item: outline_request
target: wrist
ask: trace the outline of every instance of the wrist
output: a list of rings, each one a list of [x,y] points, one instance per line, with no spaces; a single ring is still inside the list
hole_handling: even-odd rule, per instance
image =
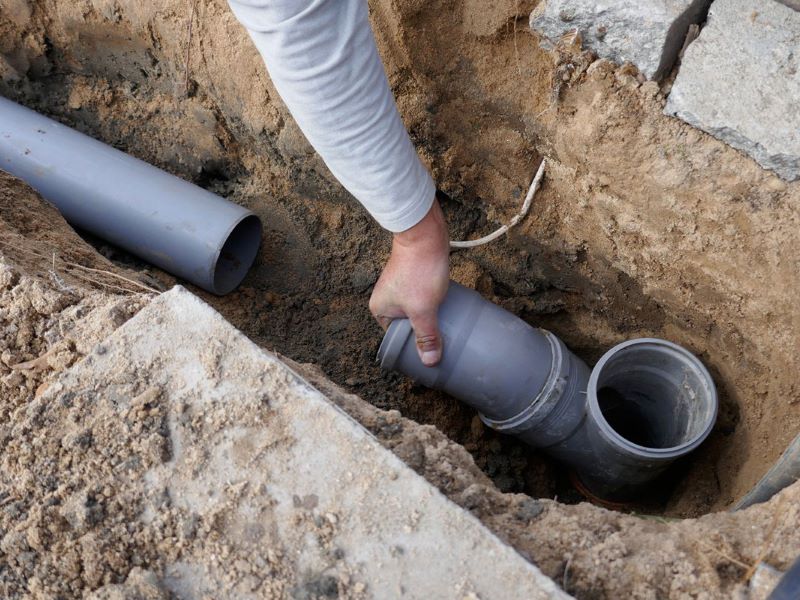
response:
[[[445,219],[438,202],[435,198],[427,214],[414,226],[404,231],[393,234],[393,249],[404,250],[424,249],[428,251],[446,248],[449,253],[449,236]]]

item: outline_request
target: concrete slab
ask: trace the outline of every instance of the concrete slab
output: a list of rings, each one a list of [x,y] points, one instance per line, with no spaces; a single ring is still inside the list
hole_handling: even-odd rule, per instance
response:
[[[707,23],[696,40],[688,47],[666,105],[665,113],[676,116],[751,156],[765,168],[773,170],[782,178],[791,181],[800,178],[800,41],[800,13],[773,0],[716,0],[711,7]]]
[[[609,59],[617,63],[631,62],[649,79],[660,79],[669,73],[676,61],[690,24],[699,23],[712,0],[653,0],[646,2],[634,0],[542,0],[530,16],[530,27],[543,35],[545,47],[553,44],[563,35],[576,29],[581,34],[585,46],[593,50],[599,57]]]
[[[143,505],[134,511],[146,527],[137,537],[164,536],[166,562],[162,565],[159,586],[181,598],[240,598],[283,597],[519,599],[570,598],[558,586],[384,448],[369,433],[273,355],[254,345],[207,305],[178,286],[154,300],[49,388],[32,410],[37,419],[51,421],[82,393],[98,405],[91,412],[111,411],[121,416],[103,420],[104,427],[119,427],[119,437],[132,433],[142,440],[141,453],[114,466],[114,486],[140,489]],[[125,597],[120,586],[147,587],[152,597],[160,597],[151,572],[123,584],[110,584],[95,597]],[[65,505],[66,520],[81,521],[85,500]],[[152,434],[141,428],[155,417],[164,421]],[[202,533],[205,537],[201,552],[193,540]]]
[[[776,0],[779,2],[797,11],[800,11],[800,0]]]

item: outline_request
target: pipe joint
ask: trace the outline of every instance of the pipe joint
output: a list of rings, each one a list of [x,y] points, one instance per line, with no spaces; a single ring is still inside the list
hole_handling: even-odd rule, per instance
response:
[[[485,425],[497,431],[515,436],[531,446],[538,447],[572,467],[583,484],[599,497],[631,492],[660,474],[671,462],[697,448],[710,433],[717,414],[717,394],[710,374],[696,357],[676,344],[652,338],[633,340],[615,346],[603,356],[592,371],[553,334],[533,327],[459,284],[451,283],[446,299],[440,308],[439,323],[445,343],[443,361],[435,368],[424,367],[418,357],[408,320],[393,321],[377,354],[382,367],[398,370],[425,384],[447,392],[476,409]]]

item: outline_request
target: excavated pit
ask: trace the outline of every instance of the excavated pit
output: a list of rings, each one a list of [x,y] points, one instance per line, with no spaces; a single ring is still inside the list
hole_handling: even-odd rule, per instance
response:
[[[659,114],[660,90],[566,47],[557,52],[555,73],[571,72],[573,78],[552,84],[553,57],[540,51],[532,34],[519,30],[511,2],[478,27],[470,3],[463,4],[460,33],[447,45],[434,33],[406,40],[415,23],[427,23],[435,32],[445,26],[445,3],[417,12],[375,3],[373,17],[390,78],[408,127],[438,182],[453,237],[465,238],[483,233],[512,214],[543,151],[553,162],[530,217],[507,238],[482,248],[453,254],[453,276],[539,327],[551,329],[591,365],[613,343],[639,336],[665,337],[689,347],[710,367],[721,393],[720,418],[711,439],[687,466],[684,480],[666,499],[666,514],[686,516],[726,507],[751,486],[790,441],[794,429],[775,424],[798,423],[797,388],[793,377],[798,321],[791,303],[797,289],[796,259],[788,249],[797,246],[796,191],[719,143]],[[14,3],[3,14],[4,94],[255,210],[266,224],[266,240],[254,269],[238,293],[210,302],[257,342],[299,361],[316,363],[333,379],[381,408],[396,408],[413,420],[433,424],[470,450],[500,488],[546,498],[565,493],[548,463],[516,442],[484,431],[473,414],[451,399],[380,371],[373,360],[380,334],[367,313],[366,301],[388,251],[388,238],[333,181],[276,98],[253,47],[221,2],[200,3],[192,23],[179,5],[150,14],[144,9],[111,11],[112,2],[81,13],[77,4]],[[439,61],[426,59],[422,47],[437,49]]]
[[[786,184],[737,152],[662,113],[665,89],[568,46],[546,54],[523,25],[534,2],[509,0],[486,7],[472,0],[419,3],[371,1],[373,25],[398,104],[414,141],[436,179],[453,238],[477,237],[513,216],[541,155],[547,155],[550,165],[529,217],[505,238],[478,249],[453,253],[452,276],[533,324],[553,331],[591,366],[611,345],[635,337],[662,337],[694,351],[712,372],[720,394],[720,416],[712,435],[692,459],[678,466],[642,508],[672,517],[691,517],[728,508],[760,478],[800,429],[800,392],[796,380],[800,323],[794,300],[800,292],[799,184]],[[367,299],[388,252],[389,239],[333,179],[302,136],[278,98],[249,39],[221,0],[199,0],[196,7],[170,0],[157,6],[122,5],[111,0],[14,2],[0,11],[0,93],[254,210],[265,223],[265,240],[254,267],[239,290],[222,299],[194,290],[257,343],[301,363],[313,363],[332,380],[381,409],[395,409],[410,420],[433,425],[465,448],[500,490],[569,502],[581,500],[563,471],[535,451],[485,429],[474,414],[454,400],[379,369],[374,359],[381,333],[367,311]],[[129,266],[148,272],[151,284],[167,288],[174,280],[133,260]],[[93,240],[105,255],[122,263],[131,260]]]

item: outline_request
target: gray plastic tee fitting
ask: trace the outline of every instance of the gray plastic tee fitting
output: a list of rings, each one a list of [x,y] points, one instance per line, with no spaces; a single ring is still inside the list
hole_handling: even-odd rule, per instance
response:
[[[592,492],[602,497],[627,496],[660,474],[677,459],[695,450],[710,434],[717,417],[718,399],[712,377],[698,358],[677,344],[656,338],[640,338],[618,344],[605,353],[592,370],[587,390],[586,425],[576,437],[576,444],[589,446],[595,459],[578,470],[579,477]]]
[[[453,282],[439,311],[439,324],[445,345],[441,363],[434,368],[425,367],[419,359],[410,323],[405,319],[392,321],[378,352],[381,367],[402,372],[421,384],[445,391],[479,411],[482,421],[497,431],[514,435],[573,467],[580,480],[595,494],[608,497],[630,492],[657,476],[675,459],[693,450],[707,437],[716,418],[717,398],[712,379],[699,360],[682,348],[664,340],[648,339],[632,340],[616,346],[604,355],[592,372],[551,332],[534,328],[512,314],[481,297],[478,293]]]
[[[203,189],[4,98],[0,97],[0,168],[25,181],[58,208],[67,221],[215,294],[226,294],[238,286],[254,261],[261,239],[261,222],[254,213]]]

